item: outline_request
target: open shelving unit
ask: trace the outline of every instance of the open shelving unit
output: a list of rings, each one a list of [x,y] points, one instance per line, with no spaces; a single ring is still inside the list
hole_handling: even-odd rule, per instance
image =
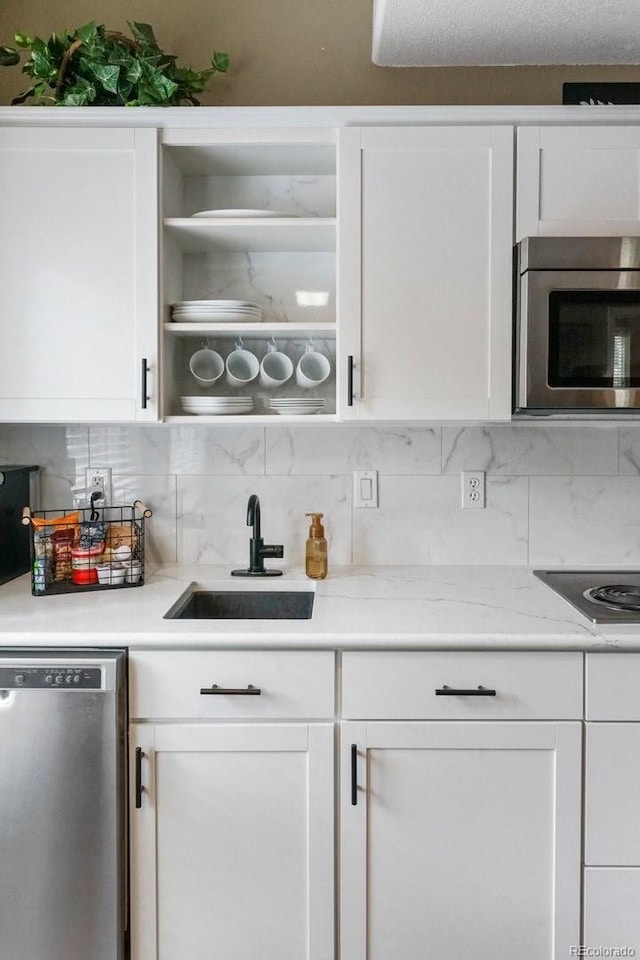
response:
[[[334,130],[199,130],[166,130],[162,149],[163,283],[163,418],[169,422],[325,422],[336,419],[336,150]],[[274,392],[277,397],[324,396],[326,412],[312,416],[272,414],[265,403],[274,393],[260,386],[257,380],[242,389],[229,388],[224,376],[210,388],[202,388],[189,373],[189,357],[206,343],[226,358],[240,338],[261,360],[273,338],[296,364],[309,339],[331,359],[332,375],[316,390],[301,390],[293,378]],[[258,303],[263,309],[263,322],[180,322],[171,320],[171,304],[195,299],[239,299]],[[242,415],[195,416],[182,413],[180,396],[254,396],[255,411]],[[204,211],[244,210],[271,211],[271,216],[193,216]]]

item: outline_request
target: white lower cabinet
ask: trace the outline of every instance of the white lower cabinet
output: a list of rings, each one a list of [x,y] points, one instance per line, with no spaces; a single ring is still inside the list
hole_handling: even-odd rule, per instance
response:
[[[582,658],[579,653],[525,654],[356,652],[343,654],[343,722],[341,726],[341,842],[340,901],[341,960],[565,960],[580,937]]]
[[[585,826],[585,847],[584,946],[592,951],[607,948],[611,953],[592,953],[593,956],[640,956],[640,699],[638,692],[640,681],[640,654],[587,654],[586,717]],[[627,949],[626,953],[613,953],[614,948]]]
[[[432,722],[430,723],[355,722],[342,724],[341,877],[341,957],[345,960],[506,960],[565,960],[571,946],[580,942],[580,800],[581,724],[575,723]]]
[[[130,762],[131,960],[330,960],[334,955],[334,658],[331,652],[171,652],[133,653],[130,658]],[[305,715],[301,695],[308,684],[312,688]]]
[[[132,895],[132,960],[257,960],[325,960],[333,956],[333,724],[177,724],[134,725],[132,741],[135,792],[135,750],[143,749],[141,807],[131,806]]]

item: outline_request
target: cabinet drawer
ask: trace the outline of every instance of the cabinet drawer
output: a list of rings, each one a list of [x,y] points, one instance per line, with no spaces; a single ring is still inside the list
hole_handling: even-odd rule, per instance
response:
[[[185,652],[144,652],[132,652],[130,659],[130,714],[132,718],[165,719],[178,718],[193,719],[257,719],[270,718],[295,719],[334,718],[334,654],[329,651],[293,652],[209,651]],[[215,685],[218,689],[246,691],[250,685],[260,690],[260,694],[230,693],[203,694],[200,689],[211,689]]]
[[[617,653],[607,654],[588,654],[586,658],[586,720],[597,721],[615,720],[626,721],[640,721],[640,654]]]
[[[578,653],[447,653],[413,652],[399,653],[371,652],[367,653],[345,653],[343,657],[343,717],[350,719],[554,719],[582,719],[582,655]],[[495,696],[483,693],[495,690]]]

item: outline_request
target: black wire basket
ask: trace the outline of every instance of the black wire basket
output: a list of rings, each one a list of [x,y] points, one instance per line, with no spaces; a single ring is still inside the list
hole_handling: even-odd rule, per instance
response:
[[[31,591],[34,596],[56,595],[97,590],[101,591],[143,586],[145,578],[145,521],[152,516],[152,510],[137,499],[131,506],[88,507],[75,509],[34,511],[25,506],[22,522],[30,527],[31,555]]]

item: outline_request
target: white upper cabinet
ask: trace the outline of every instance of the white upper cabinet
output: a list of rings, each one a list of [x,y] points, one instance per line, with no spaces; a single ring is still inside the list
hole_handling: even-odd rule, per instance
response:
[[[339,325],[338,414],[346,419],[509,419],[511,408],[511,324],[513,213],[513,128],[486,125],[413,127],[345,128],[340,132],[338,177],[339,257]]]
[[[157,420],[158,281],[157,276],[157,133],[154,129],[6,128],[0,129],[0,208],[3,214],[0,241],[0,305],[2,336],[0,355],[0,420],[33,421]]]
[[[517,240],[530,236],[619,236],[640,234],[640,126],[582,126],[578,127],[536,126],[520,128],[518,132],[517,193]]]

